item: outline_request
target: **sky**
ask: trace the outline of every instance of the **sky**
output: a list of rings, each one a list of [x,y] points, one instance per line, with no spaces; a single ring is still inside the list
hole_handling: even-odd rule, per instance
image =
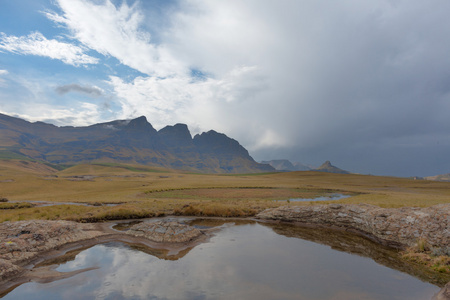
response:
[[[156,130],[178,123],[186,123],[193,135],[213,129],[239,141],[256,161],[282,159],[318,166],[327,160],[341,168],[355,173],[400,176],[427,176],[450,173],[450,8],[449,0],[278,0],[13,0],[0,0],[0,112],[32,121],[42,121],[60,126],[83,126],[119,119],[130,119],[144,115]]]

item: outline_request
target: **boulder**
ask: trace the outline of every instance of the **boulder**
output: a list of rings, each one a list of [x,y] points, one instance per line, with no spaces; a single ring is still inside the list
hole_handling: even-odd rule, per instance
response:
[[[134,225],[125,233],[137,237],[144,237],[152,241],[160,243],[162,242],[167,243],[182,243],[191,241],[204,234],[200,230],[194,227],[176,222],[170,221],[158,221],[156,222],[145,222]]]

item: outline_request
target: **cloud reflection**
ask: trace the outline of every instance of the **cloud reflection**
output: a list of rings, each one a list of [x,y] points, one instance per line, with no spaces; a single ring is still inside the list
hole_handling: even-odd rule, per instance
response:
[[[270,227],[255,224],[226,227],[207,243],[198,245],[183,257],[176,261],[160,259],[121,243],[111,243],[95,246],[80,253],[74,261],[68,262],[58,268],[59,271],[67,271],[99,265],[100,269],[83,273],[76,276],[46,285],[24,284],[5,297],[5,299],[15,299],[29,297],[36,299],[48,299],[56,295],[63,299],[81,298],[86,299],[306,299],[403,299],[416,300],[429,298],[440,289],[410,276],[377,264],[371,259],[333,250],[327,246],[297,238],[291,238],[275,233]]]

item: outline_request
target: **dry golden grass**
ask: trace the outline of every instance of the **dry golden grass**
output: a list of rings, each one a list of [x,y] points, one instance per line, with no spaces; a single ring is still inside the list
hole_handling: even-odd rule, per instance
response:
[[[341,193],[355,195],[346,199],[338,200],[339,203],[367,203],[384,207],[419,206],[429,206],[440,203],[450,203],[450,183],[390,177],[334,174],[317,172],[301,172],[231,175],[195,174],[145,166],[119,165],[80,165],[59,171],[38,163],[13,160],[2,160],[0,164],[0,196],[15,201],[77,202],[94,204],[121,203],[117,206],[85,206],[63,205],[5,210],[0,210],[0,221],[28,219],[63,219],[93,221],[128,218],[138,218],[161,215],[244,216],[252,216],[264,209],[288,204],[283,201],[272,201],[294,198],[312,198],[333,193]],[[311,205],[320,204],[325,202],[292,202],[288,205]]]

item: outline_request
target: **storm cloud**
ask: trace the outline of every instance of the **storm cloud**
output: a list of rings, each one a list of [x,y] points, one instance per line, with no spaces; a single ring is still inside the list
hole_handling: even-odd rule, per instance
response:
[[[93,86],[84,86],[77,84],[67,84],[69,85],[64,85],[56,87],[55,91],[60,95],[62,95],[66,94],[70,92],[74,92],[86,94],[92,97],[101,97],[103,93],[101,89],[97,87]]]
[[[107,111],[83,99],[74,104],[47,110],[48,120],[68,120],[62,112],[83,109],[78,116],[87,116],[84,122],[77,118],[70,124],[106,121],[104,116],[126,119],[144,115],[158,129],[170,124],[186,123],[194,134],[212,129],[222,132],[239,141],[256,160],[287,159],[317,166],[327,160],[346,170],[367,174],[405,176],[424,176],[449,173],[450,133],[450,21],[448,17],[450,2],[446,0],[380,0],[306,1],[238,0],[221,1],[199,0],[173,1],[126,1],[56,0],[55,5],[40,13],[60,31],[57,36],[65,36],[64,43],[72,42],[87,55],[95,55],[95,64],[63,64],[68,75],[66,83],[58,76],[56,92],[61,95],[73,92],[110,99]],[[0,108],[5,112],[12,102],[6,102]],[[79,80],[70,71],[78,68]],[[11,71],[15,64],[1,66]],[[71,82],[92,82],[85,86]],[[56,40],[56,36],[47,36],[47,40]],[[23,51],[24,47],[16,48],[14,53]],[[43,92],[35,96],[41,100]],[[51,98],[47,107],[54,105]],[[11,46],[4,41],[3,48]]]

